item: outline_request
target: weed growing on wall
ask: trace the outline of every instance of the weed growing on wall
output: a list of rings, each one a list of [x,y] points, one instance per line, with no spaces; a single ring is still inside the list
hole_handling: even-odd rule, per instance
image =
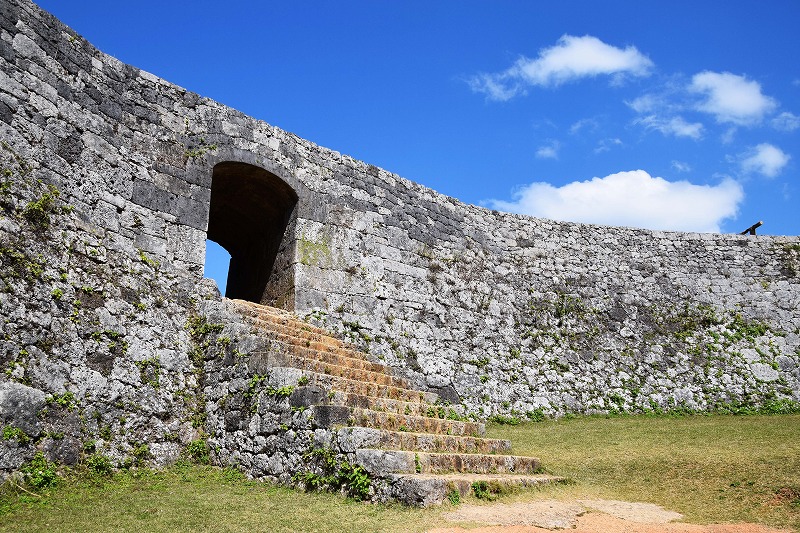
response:
[[[369,475],[361,466],[351,464],[346,460],[338,458],[330,448],[316,448],[302,456],[306,462],[304,470],[297,473],[293,476],[294,481],[301,484],[308,490],[332,490],[341,491],[357,500],[364,500],[369,497],[371,482]]]
[[[208,322],[206,317],[194,314],[188,318],[186,328],[189,332],[192,343],[189,353],[189,358],[193,365],[193,369],[196,379],[196,384],[192,395],[188,400],[194,404],[191,409],[191,421],[194,428],[200,429],[204,427],[206,419],[206,400],[202,391],[205,381],[205,361],[223,354],[229,343],[224,343],[220,348],[217,341],[218,336],[224,329],[224,324],[213,324]]]
[[[56,200],[60,193],[56,187],[52,185],[47,185],[47,191],[41,197],[34,201],[29,202],[25,207],[22,212],[23,217],[32,225],[39,230],[46,229],[50,223],[50,214],[54,211]]]

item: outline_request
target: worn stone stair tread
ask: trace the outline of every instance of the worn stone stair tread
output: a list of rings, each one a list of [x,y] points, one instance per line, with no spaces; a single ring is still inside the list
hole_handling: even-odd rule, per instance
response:
[[[402,389],[410,389],[409,385],[405,379],[383,372],[378,372],[371,370],[338,365],[333,363],[285,354],[271,352],[253,352],[267,362],[274,361],[274,365],[288,366],[321,374],[339,376],[353,380],[391,386]]]
[[[334,390],[366,396],[387,398],[409,402],[432,404],[439,398],[435,393],[388,385],[383,385],[350,379],[345,377],[310,371],[300,370],[308,378],[310,383],[316,383],[327,388]]]
[[[479,437],[485,435],[485,424],[477,422],[453,420],[414,415],[408,415],[400,413],[391,413],[356,407],[352,412],[352,417],[355,425],[380,428],[401,431],[454,435],[465,435]]]
[[[298,332],[314,334],[333,339],[343,344],[346,342],[335,336],[331,331],[307,323],[289,311],[247,301],[227,298],[225,300],[231,303],[239,314],[250,320],[260,320],[273,326],[282,326]]]
[[[447,419],[447,416],[444,417],[438,416],[440,405],[434,403],[416,402],[409,402],[389,398],[375,397],[339,391],[333,391],[334,393],[330,401],[331,403],[356,407],[371,409],[375,411],[381,411],[389,413],[423,416],[431,418]]]
[[[330,331],[324,334],[317,332],[310,332],[300,327],[294,327],[283,324],[278,324],[255,317],[247,317],[254,331],[273,338],[277,337],[294,342],[321,350],[344,350],[348,351],[355,357],[364,357],[363,351],[361,352],[354,346],[336,337]]]
[[[299,326],[291,326],[284,324],[276,324],[271,321],[266,321],[257,317],[249,317],[249,320],[254,329],[270,336],[282,336],[286,338],[298,341],[301,343],[309,342],[312,346],[316,344],[318,349],[346,349],[355,354],[359,353],[358,349],[337,337],[332,332],[322,333],[308,331]]]
[[[352,452],[360,448],[371,448],[387,450],[396,450],[434,452],[447,452],[493,454],[509,454],[511,450],[511,441],[503,439],[493,439],[468,436],[440,435],[428,433],[403,432],[377,428],[353,427],[346,427],[338,429],[338,443],[344,450]]]
[[[510,474],[527,475],[540,473],[541,463],[537,458],[524,456],[458,453],[446,452],[421,452],[397,450],[369,449],[362,448],[355,451],[356,462],[372,475],[383,476],[390,474],[414,474],[442,474],[458,472],[480,474]]]
[[[391,485],[391,492],[385,495],[386,499],[398,500],[410,505],[422,506],[437,505],[449,498],[453,491],[457,491],[460,496],[465,496],[471,492],[473,483],[482,482],[489,484],[499,483],[504,486],[519,487],[533,487],[546,484],[563,482],[565,478],[544,474],[531,474],[527,475],[509,474],[485,474],[463,473],[441,474],[415,474],[390,474],[386,476]]]
[[[374,362],[352,353],[348,350],[320,350],[303,345],[293,344],[285,340],[277,339],[263,339],[264,343],[265,349],[272,351],[284,351],[289,354],[299,357],[338,364],[341,366],[349,366],[353,368],[359,368],[376,372],[382,372],[391,373],[392,369],[386,365]]]
[[[291,312],[281,309],[242,300],[232,299],[225,299],[238,308],[239,313],[252,320],[261,320],[273,325],[281,325],[298,332],[314,334],[335,340],[343,345],[348,345],[350,344],[336,336],[336,334],[330,331],[308,323],[299,318]]]

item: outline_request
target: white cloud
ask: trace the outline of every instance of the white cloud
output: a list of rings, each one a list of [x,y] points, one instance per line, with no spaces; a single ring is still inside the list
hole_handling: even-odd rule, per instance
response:
[[[525,94],[524,88],[517,83],[508,83],[504,75],[480,74],[471,78],[467,82],[473,91],[486,94],[487,98],[491,100],[502,101],[506,101],[520,94]]]
[[[671,167],[674,169],[679,172],[683,172],[683,173],[691,171],[691,166],[687,163],[675,160],[674,159],[671,163]]]
[[[799,128],[800,128],[800,117],[789,112],[782,112],[771,120],[772,127],[782,131],[791,132]]]
[[[602,153],[608,151],[613,147],[624,145],[623,144],[622,140],[618,138],[607,138],[599,141],[597,146],[594,150],[594,153],[597,154]]]
[[[629,102],[625,102],[629,107],[638,113],[649,113],[654,111],[663,109],[667,104],[667,100],[663,96],[651,94],[645,94]]]
[[[695,122],[691,124],[679,116],[668,118],[663,118],[656,115],[650,115],[637,119],[634,123],[642,124],[648,129],[653,129],[659,131],[665,135],[672,135],[678,137],[688,137],[694,139],[700,139],[703,134],[703,124]]]
[[[595,37],[586,35],[582,37],[563,35],[554,46],[540,50],[539,55],[536,59],[522,57],[508,69],[500,73],[492,74],[480,74],[471,78],[468,82],[473,91],[485,93],[489,99],[505,101],[519,94],[524,94],[526,86],[555,86],[582,78],[603,75],[615,76],[617,80],[626,75],[639,76],[647,76],[653,65],[652,61],[631,45],[623,49],[608,45]]]
[[[738,125],[749,125],[759,123],[767,113],[771,112],[776,106],[775,100],[762,94],[760,84],[745,77],[726,72],[720,73],[708,71],[704,71],[693,76],[689,91],[700,94],[706,98],[697,104],[696,109],[714,115],[717,121],[721,123],[730,123]]]
[[[558,159],[560,146],[559,142],[554,140],[538,148],[536,152],[536,157],[542,159]]]
[[[744,196],[741,186],[732,179],[725,179],[716,186],[692,184],[686,181],[670,182],[658,177],[651,177],[646,171],[637,170],[617,173],[604,177],[581,182],[573,182],[557,188],[549,183],[532,183],[516,191],[511,202],[495,200],[488,202],[492,208],[545,218],[567,221],[681,231],[719,232],[721,220],[736,216],[738,207]]]
[[[777,176],[786,165],[791,157],[778,148],[768,143],[762,143],[751,149],[742,155],[741,165],[742,169],[745,173],[755,172],[770,178]]]
[[[582,130],[594,131],[598,129],[600,125],[596,119],[590,118],[582,119],[577,121],[570,126],[569,133],[574,135],[578,133]]]

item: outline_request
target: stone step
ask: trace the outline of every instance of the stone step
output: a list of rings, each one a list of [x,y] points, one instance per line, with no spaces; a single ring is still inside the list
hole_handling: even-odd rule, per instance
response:
[[[548,484],[565,482],[564,478],[543,474],[527,475],[505,474],[482,474],[457,473],[453,474],[390,474],[386,476],[391,486],[390,493],[386,495],[390,499],[402,502],[406,504],[423,507],[440,504],[452,496],[454,491],[458,493],[461,498],[473,492],[473,483],[484,483],[490,488],[495,486],[510,487],[533,487]]]
[[[412,403],[421,403],[432,404],[438,400],[438,396],[434,393],[393,386],[367,382],[351,379],[345,377],[309,371],[303,371],[303,375],[308,379],[308,383],[317,385],[331,391],[335,395],[337,391],[347,394],[397,400]]]
[[[373,362],[363,358],[363,354],[358,353],[348,349],[322,350],[307,346],[303,343],[297,344],[290,339],[280,338],[271,338],[267,339],[262,336],[261,338],[266,349],[282,353],[286,353],[297,356],[332,363],[341,366],[345,366],[378,372],[391,373],[391,369],[387,366],[382,364]]]
[[[394,431],[402,431],[422,433],[430,433],[442,435],[464,435],[478,437],[485,435],[485,424],[472,421],[463,421],[433,418],[428,417],[384,412],[361,408],[352,408],[351,416],[353,421],[353,425],[383,429]]]
[[[357,407],[390,413],[410,415],[423,416],[430,418],[451,419],[457,419],[457,413],[450,407],[433,404],[417,402],[409,402],[387,398],[380,398],[339,391],[333,391],[333,395],[330,398],[330,403],[335,404]]]
[[[308,326],[311,330],[315,330],[326,335],[327,330],[312,325],[307,323],[301,319],[292,312],[283,309],[244,300],[225,298],[224,301],[228,302],[241,314],[250,317],[256,317],[261,316],[288,323],[297,323]]]
[[[355,462],[360,465],[370,474],[377,476],[385,476],[389,474],[447,474],[451,473],[532,475],[541,473],[541,464],[537,458],[508,455],[472,454],[444,452],[445,453],[373,449],[362,448],[355,451]]]
[[[346,342],[337,337],[330,331],[309,324],[300,319],[290,312],[240,300],[226,300],[232,303],[238,312],[253,323],[263,327],[269,331],[277,331],[306,340],[330,340],[342,346],[349,346]]]
[[[319,350],[326,350],[331,351],[340,350],[344,350],[348,351],[357,357],[362,353],[342,340],[335,337],[329,332],[324,334],[307,331],[301,328],[296,328],[264,321],[258,318],[250,318],[250,323],[257,331],[270,337],[278,336],[288,339],[293,343],[299,346],[305,346]]]
[[[408,389],[408,384],[406,380],[386,373],[338,365],[330,363],[282,353],[278,351],[270,351],[266,352],[256,351],[250,355],[259,358],[260,363],[272,366],[292,367],[314,373],[341,377],[356,381],[404,389]]]
[[[344,452],[353,452],[361,448],[372,448],[388,450],[400,450],[430,452],[448,452],[480,454],[509,454],[511,450],[511,444],[508,440],[437,434],[404,432],[362,427],[345,427],[338,430],[337,435],[337,442]]]

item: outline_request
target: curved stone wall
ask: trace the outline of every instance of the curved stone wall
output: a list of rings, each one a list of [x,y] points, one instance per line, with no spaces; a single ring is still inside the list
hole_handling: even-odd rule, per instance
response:
[[[0,402],[7,411],[22,401],[35,414],[48,397],[74,391],[85,405],[106,401],[110,390],[138,391],[133,404],[168,402],[142,416],[142,429],[162,410],[190,413],[191,405],[173,404],[194,378],[184,324],[193,311],[187,297],[172,299],[169,286],[200,282],[215,165],[227,162],[254,165],[279,178],[298,196],[277,251],[265,299],[336,330],[416,382],[479,415],[532,416],[578,412],[675,408],[706,409],[730,404],[759,405],[782,399],[800,399],[800,239],[780,237],[671,233],[554,222],[495,212],[464,204],[381,169],[319,146],[176,86],[101,53],[74,32],[26,0],[9,0],[0,6],[0,138],[3,142],[4,217],[0,222],[4,283],[0,301],[4,321]],[[87,325],[62,343],[48,344],[52,331],[69,325],[75,305],[53,301],[56,288],[71,302],[82,301],[83,285],[109,295],[87,315]],[[47,252],[36,235],[46,235],[60,255],[80,249],[92,266],[92,249],[103,261],[100,269],[73,276],[69,260],[53,261],[44,278],[24,276]],[[111,331],[123,331],[142,349],[90,362],[93,337]],[[44,234],[24,215],[31,204],[44,200],[48,183],[58,190],[59,213]],[[174,388],[142,389],[151,369],[146,362],[162,349],[174,363]],[[125,280],[132,266],[161,265],[157,289]],[[73,350],[81,345],[67,373],[37,371]],[[166,435],[192,432],[165,424],[157,438],[144,432],[138,439],[168,442]],[[137,322],[138,303],[154,315]],[[99,381],[104,369],[117,380]],[[51,348],[34,351],[37,341]],[[143,364],[145,378],[134,379]]]

